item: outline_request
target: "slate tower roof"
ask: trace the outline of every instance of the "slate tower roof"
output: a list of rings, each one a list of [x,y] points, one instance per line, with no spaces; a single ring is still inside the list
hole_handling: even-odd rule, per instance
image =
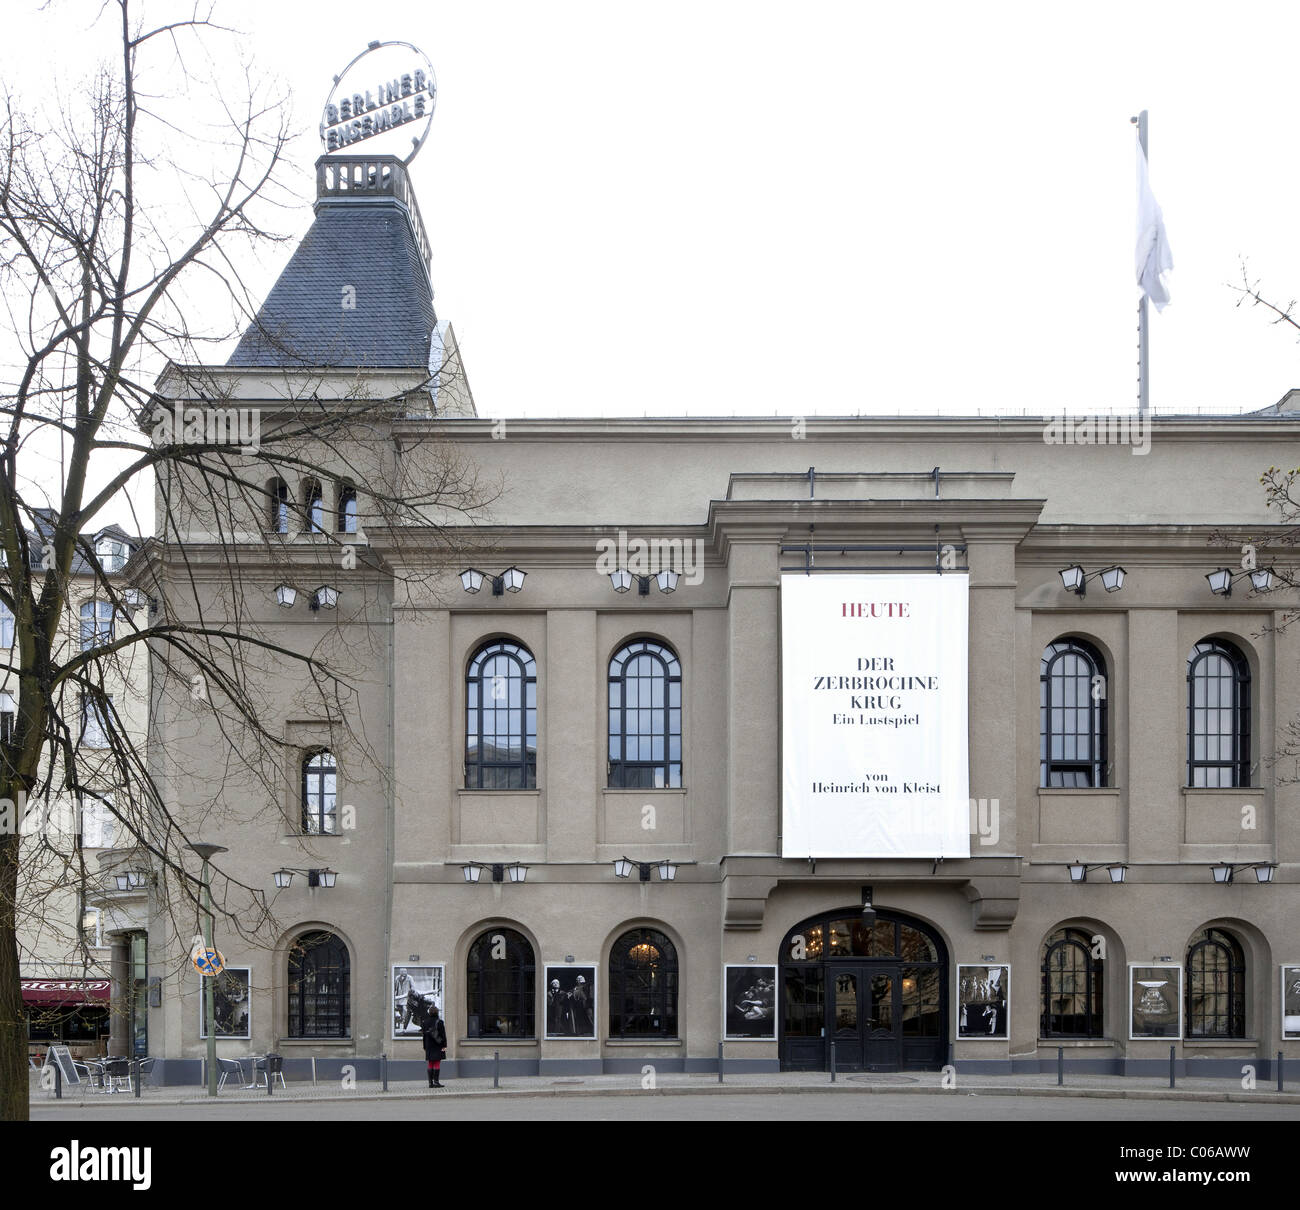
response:
[[[310,367],[427,368],[437,323],[429,274],[429,245],[405,168],[396,157],[333,157],[317,160],[317,196],[314,221],[227,362],[230,367]]]

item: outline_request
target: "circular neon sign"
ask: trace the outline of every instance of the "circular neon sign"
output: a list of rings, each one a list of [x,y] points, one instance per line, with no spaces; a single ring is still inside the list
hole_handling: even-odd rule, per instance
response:
[[[436,100],[436,80],[429,59],[414,45],[403,41],[373,42],[337,76],[322,113],[320,135],[326,154],[395,155],[408,165],[426,140]]]

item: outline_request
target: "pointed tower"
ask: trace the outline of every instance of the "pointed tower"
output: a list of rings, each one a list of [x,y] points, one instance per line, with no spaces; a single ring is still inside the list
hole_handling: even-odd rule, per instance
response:
[[[226,364],[231,368],[428,370],[434,414],[472,416],[476,414],[450,324],[438,325],[429,273],[431,250],[405,165],[394,156],[334,156],[319,158],[314,220]]]

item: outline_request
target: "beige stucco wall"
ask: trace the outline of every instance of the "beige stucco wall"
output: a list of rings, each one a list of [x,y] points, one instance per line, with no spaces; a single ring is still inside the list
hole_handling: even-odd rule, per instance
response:
[[[231,876],[268,889],[274,867],[328,864],[341,872],[333,891],[296,885],[275,897],[272,942],[221,944],[229,964],[254,967],[253,1049],[279,1044],[294,1053],[418,1056],[416,1043],[388,1039],[390,963],[445,963],[452,1054],[473,1058],[492,1046],[465,1039],[464,961],[473,937],[495,926],[519,929],[535,946],[539,1021],[543,1018],[541,966],[573,957],[602,966],[618,933],[640,923],[663,929],[679,946],[681,1039],[662,1047],[608,1042],[603,1017],[597,1042],[510,1042],[524,1058],[606,1060],[628,1054],[708,1059],[719,1041],[723,962],[777,962],[781,937],[806,916],[858,903],[862,884],[872,884],[877,906],[916,915],[941,931],[953,962],[1011,962],[1012,1040],[955,1044],[958,1060],[1037,1055],[1041,944],[1050,931],[1074,921],[1108,939],[1104,1055],[1157,1056],[1165,1044],[1128,1041],[1125,963],[1167,955],[1180,962],[1195,931],[1219,921],[1241,938],[1248,955],[1247,1040],[1226,1050],[1268,1056],[1280,1046],[1277,962],[1300,960],[1290,941],[1300,909],[1297,791],[1269,774],[1277,731],[1300,712],[1297,639],[1265,633],[1286,602],[1237,589],[1229,601],[1210,596],[1203,574],[1234,557],[1212,541],[1215,528],[1266,524],[1260,471],[1300,452],[1289,421],[1158,421],[1149,451],[1044,444],[1041,421],[810,421],[797,441],[788,422],[510,421],[496,440],[489,421],[432,425],[398,422],[403,472],[419,478],[418,438],[449,437],[506,489],[463,541],[479,553],[457,561],[451,538],[368,530],[379,572],[331,572],[343,595],[336,615],[277,610],[269,594],[289,566],[305,585],[330,563],[329,549],[293,537],[269,560],[251,539],[242,583],[253,623],[272,640],[305,650],[329,636],[356,665],[355,747],[340,741],[340,801],[356,805],[356,829],[305,845],[293,828],[297,759],[285,757],[278,818],[250,785],[228,777],[213,725],[176,702],[161,714],[152,737],[172,800],[232,850],[220,863]],[[803,862],[780,859],[780,573],[803,561],[781,545],[823,543],[946,542],[966,544],[970,573],[970,796],[997,803],[999,837],[964,860]],[[609,656],[623,641],[646,635],[671,643],[683,664],[684,789],[643,793],[605,789],[605,679]],[[465,667],[479,644],[503,635],[527,645],[538,664],[537,790],[483,793],[463,790]],[[1043,646],[1065,634],[1088,637],[1107,656],[1111,775],[1105,790],[1038,789],[1038,677]],[[1230,636],[1251,659],[1256,788],[1225,792],[1185,790],[1186,653],[1206,635]],[[328,927],[347,940],[352,956],[352,1039],[339,1043],[285,1043],[285,942],[307,927]],[[618,532],[701,541],[704,577],[671,594],[617,596],[596,567],[597,542]],[[328,715],[303,705],[300,674],[277,665],[265,673],[269,713],[300,753],[330,730]],[[199,1055],[195,978],[173,950],[158,1024],[169,1055]],[[521,594],[465,596],[454,575],[468,561],[494,572],[515,563],[529,572]],[[1108,596],[1094,580],[1082,600],[1062,590],[1056,570],[1077,559],[1090,571],[1119,561],[1129,572],[1123,592]],[[609,863],[620,855],[683,861],[674,884],[615,881]],[[1207,867],[1212,860],[1281,862],[1274,886],[1212,884]],[[465,885],[458,861],[525,861],[526,883]],[[1070,885],[1065,862],[1129,862],[1129,883]],[[773,1060],[775,1044],[743,1043],[733,1053]],[[1257,808],[1257,828],[1240,829],[1242,804]],[[923,571],[934,559],[922,554],[894,561]],[[644,805],[654,805],[655,829],[639,826]],[[934,489],[933,466],[955,474]],[[818,568],[854,560],[825,553]],[[1187,1055],[1223,1047],[1182,1044]]]

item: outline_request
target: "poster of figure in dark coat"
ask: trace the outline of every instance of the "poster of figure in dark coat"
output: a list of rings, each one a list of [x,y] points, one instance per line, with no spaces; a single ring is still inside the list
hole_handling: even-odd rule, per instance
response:
[[[430,1007],[436,1006],[440,1016],[444,1016],[444,967],[440,965],[393,965],[392,973],[393,1038],[419,1038]]]
[[[976,965],[958,964],[958,1009],[957,1036],[961,1039],[1007,1040],[1009,1036],[1008,1025],[1009,985],[1009,965]]]
[[[724,1035],[726,1039],[773,1040],[776,1036],[776,967],[768,965],[729,964],[724,967]]]
[[[214,979],[213,996],[217,1038],[250,1038],[250,983],[251,967],[226,967]],[[207,1038],[206,1013],[206,993],[201,980],[200,993],[200,1038]]]
[[[545,966],[546,994],[546,1039],[594,1039],[596,1035],[596,965],[565,965]]]

